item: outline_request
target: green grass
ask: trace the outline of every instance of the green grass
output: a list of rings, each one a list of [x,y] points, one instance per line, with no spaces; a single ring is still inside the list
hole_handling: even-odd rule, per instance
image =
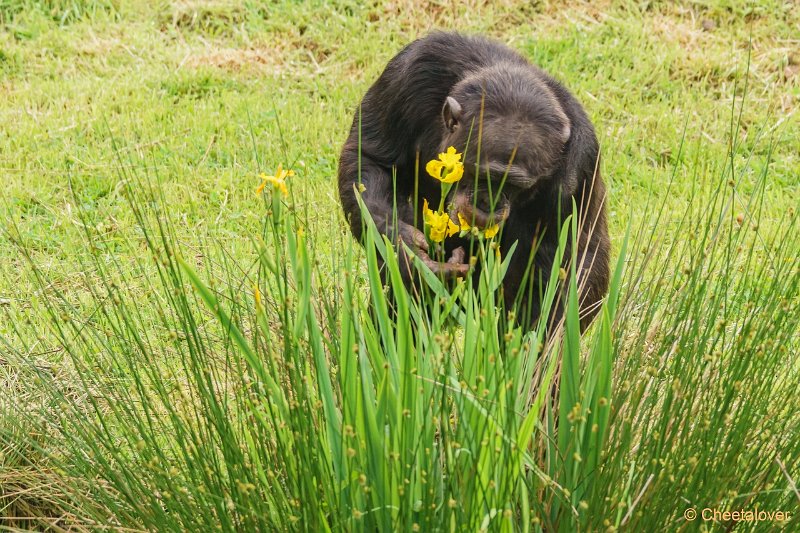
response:
[[[800,199],[798,10],[782,2],[580,3],[378,3],[132,2],[0,2],[0,221],[0,505],[0,528],[91,528],[93,523],[132,529],[219,528],[398,529],[591,530],[723,529],[730,524],[683,520],[686,507],[794,512],[792,522],[766,526],[797,529],[800,473],[798,375],[799,277],[796,205]],[[335,192],[336,161],[359,98],[397,49],[434,26],[484,33],[508,43],[563,81],[585,105],[601,140],[614,253],[626,263],[619,304],[578,343],[568,324],[564,344],[538,351],[532,337],[498,338],[491,291],[456,296],[469,312],[429,323],[411,313],[398,325],[380,312],[368,318],[368,287],[378,281],[347,233]],[[279,224],[255,191],[260,171],[272,172],[279,162],[293,167],[291,210]],[[266,302],[260,312],[252,300],[257,283]],[[548,383],[560,375],[561,392],[551,398]],[[627,227],[633,231],[626,256],[621,254]]]

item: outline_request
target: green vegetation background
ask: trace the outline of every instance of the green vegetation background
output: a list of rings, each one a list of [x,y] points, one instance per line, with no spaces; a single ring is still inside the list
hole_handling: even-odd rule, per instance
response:
[[[634,229],[651,224],[657,205],[666,206],[658,224],[666,232],[653,242],[638,241],[630,254],[651,253],[661,260],[659,277],[699,279],[684,255],[665,256],[671,241],[702,238],[684,224],[687,211],[702,211],[704,194],[715,188],[727,165],[736,170],[725,215],[768,249],[800,199],[800,131],[797,117],[800,95],[800,9],[793,2],[381,2],[141,2],[70,0],[0,0],[0,222],[12,232],[0,231],[0,336],[14,346],[20,331],[37,331],[46,320],[42,303],[45,293],[31,278],[27,261],[9,235],[17,233],[47,282],[77,304],[87,304],[98,273],[89,269],[84,224],[103,235],[103,252],[131,268],[124,293],[135,300],[156,267],[140,260],[146,255],[134,217],[123,196],[127,174],[120,167],[147,168],[159,178],[178,242],[199,270],[216,272],[212,260],[247,266],[256,260],[252,239],[263,231],[265,206],[255,193],[260,172],[272,173],[280,162],[296,170],[291,182],[299,210],[307,212],[306,236],[330,265],[350,244],[339,208],[335,184],[336,161],[359,98],[389,60],[404,44],[434,28],[489,34],[517,49],[562,81],[582,101],[594,123],[603,149],[602,173],[608,186],[612,241],[618,251],[629,223]],[[45,342],[32,342],[24,356],[68,384],[77,378],[69,360],[45,334]],[[0,408],[32,401],[35,389],[0,351]],[[755,420],[762,408],[779,441],[797,427],[796,403],[768,405],[769,394],[753,385],[761,402],[749,407]],[[627,361],[622,389],[634,389],[642,372],[661,378],[670,345],[666,340],[651,354]],[[743,492],[740,476],[771,471],[752,483],[766,494],[772,489],[759,484],[787,479],[769,457],[763,470],[755,461],[759,450],[748,449],[750,462],[726,479],[727,486]],[[794,371],[776,379],[776,398],[789,398],[797,363],[780,364],[780,357],[795,357],[797,342],[784,344],[758,371]],[[24,500],[23,468],[0,451],[0,495]],[[640,438],[656,462],[660,436],[647,440],[649,422],[641,416],[636,434],[619,439],[636,450]],[[642,384],[644,409],[668,429],[675,418]],[[727,451],[746,428],[724,433],[726,421],[704,420],[723,437],[706,441]],[[624,490],[629,504],[651,484],[645,473]],[[771,284],[768,267],[754,269],[766,279],[730,285],[756,291]],[[796,323],[797,293],[782,295],[781,310]],[[709,384],[708,391],[728,394],[743,387],[739,375],[734,383]],[[758,213],[749,199],[769,163]],[[770,260],[797,261],[797,239]],[[657,305],[665,324],[671,320],[668,296],[661,295]],[[155,316],[138,318],[145,327],[150,319],[156,336],[168,337]],[[742,318],[748,295],[733,294],[731,299]],[[212,242],[224,242],[224,255],[206,253]],[[629,475],[622,468],[604,481],[613,484]],[[67,396],[79,406],[84,399],[78,387]],[[798,457],[782,458],[794,475]],[[625,320],[635,324],[638,316],[628,306]],[[654,342],[646,321],[640,336]],[[660,391],[682,387],[660,380]],[[731,466],[737,457],[733,452],[719,463]],[[670,493],[663,483],[653,499]],[[689,423],[680,435],[696,436]],[[695,387],[690,367],[682,375]],[[649,315],[655,333],[660,323]],[[36,494],[48,493],[43,482]]]

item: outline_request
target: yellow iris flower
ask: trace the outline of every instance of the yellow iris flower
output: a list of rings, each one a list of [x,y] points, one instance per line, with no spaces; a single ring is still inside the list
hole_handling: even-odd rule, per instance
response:
[[[432,160],[427,163],[426,170],[430,175],[443,183],[454,183],[460,180],[463,176],[464,170],[464,166],[461,160],[462,154],[456,152],[455,148],[450,146],[445,153],[440,153],[437,160]]]
[[[488,239],[492,238],[498,233],[500,228],[498,223],[491,226],[483,230],[483,236]],[[461,213],[457,214],[460,226],[460,231],[471,231],[473,227],[469,223],[466,219]]]
[[[273,189],[280,191],[284,196],[288,196],[288,189],[285,182],[286,178],[294,176],[295,174],[293,170],[285,170],[282,168],[282,164],[279,164],[274,176],[269,176],[264,173],[259,174],[263,182],[257,187],[256,192],[257,195],[261,194],[268,183],[272,185]]]
[[[459,227],[453,223],[447,213],[443,213],[435,212],[428,207],[428,201],[424,199],[423,207],[424,223],[430,228],[429,235],[431,240],[435,242],[442,242],[445,238],[458,233]]]

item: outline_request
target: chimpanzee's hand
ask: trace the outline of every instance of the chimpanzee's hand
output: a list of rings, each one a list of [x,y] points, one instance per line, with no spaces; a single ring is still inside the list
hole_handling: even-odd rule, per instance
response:
[[[435,274],[450,278],[461,277],[465,276],[469,269],[469,265],[464,263],[465,253],[463,248],[459,247],[454,250],[447,262],[436,262],[428,256],[429,246],[424,233],[412,225],[398,221],[400,245],[398,247],[398,253],[400,257],[401,269],[405,270],[404,275],[411,277],[413,262],[403,244],[417,257],[421,259],[431,271]]]
[[[486,229],[496,224],[502,225],[508,218],[510,214],[510,202],[504,197],[500,199],[495,207],[494,212],[488,212],[482,209],[480,205],[476,206],[469,195],[458,193],[452,200],[451,218],[458,220],[459,213],[469,224],[482,230]]]

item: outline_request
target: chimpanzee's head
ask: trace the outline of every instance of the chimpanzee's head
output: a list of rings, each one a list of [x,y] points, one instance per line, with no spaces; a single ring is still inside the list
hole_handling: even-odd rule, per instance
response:
[[[464,153],[464,176],[452,193],[454,203],[468,201],[488,214],[494,201],[496,212],[508,208],[514,198],[527,195],[549,180],[562,161],[565,144],[571,133],[570,122],[557,98],[543,80],[527,66],[505,63],[480,70],[466,77],[454,87],[444,103],[442,114],[445,130],[441,150],[451,146]],[[488,197],[491,189],[493,200]]]

